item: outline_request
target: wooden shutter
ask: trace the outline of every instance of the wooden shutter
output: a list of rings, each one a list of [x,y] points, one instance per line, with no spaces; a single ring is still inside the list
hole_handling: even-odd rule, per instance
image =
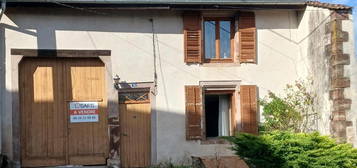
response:
[[[250,133],[253,134],[257,134],[258,132],[257,109],[258,111],[257,96],[257,87],[254,85],[241,85],[240,88],[240,92],[241,110],[241,114],[242,132]]]
[[[238,26],[239,28],[239,44],[240,62],[243,63],[256,63],[256,31],[255,18],[255,14],[252,12],[241,12],[239,16]]]
[[[183,15],[184,33],[184,42],[185,62],[188,63],[201,63],[202,61],[202,52],[201,37],[202,33],[201,29],[201,17],[199,13],[187,13]]]
[[[202,109],[202,92],[200,86],[185,86],[186,104],[186,139],[189,140],[198,140],[202,138],[202,129],[201,125]]]

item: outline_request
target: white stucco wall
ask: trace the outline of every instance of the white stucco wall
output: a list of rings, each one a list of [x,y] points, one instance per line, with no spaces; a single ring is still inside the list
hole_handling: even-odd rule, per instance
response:
[[[310,72],[306,70],[309,66],[307,56],[307,47],[308,43],[303,37],[308,36],[310,31],[308,22],[304,14],[302,22],[294,10],[273,10],[267,11],[261,10],[256,12],[257,37],[258,41],[258,64],[247,64],[223,66],[188,65],[184,64],[183,39],[182,29],[183,25],[181,16],[175,13],[163,12],[157,13],[137,12],[119,13],[107,15],[99,15],[79,12],[62,14],[54,12],[30,13],[19,12],[6,14],[1,21],[1,26],[4,30],[5,39],[4,52],[0,53],[5,58],[6,68],[6,78],[5,82],[6,90],[2,95],[2,121],[12,121],[11,120],[11,92],[16,92],[11,81],[11,71],[15,67],[11,67],[10,50],[14,48],[45,49],[108,49],[112,51],[112,69],[113,75],[118,74],[124,82],[138,82],[153,81],[153,49],[150,18],[154,18],[155,29],[159,42],[158,58],[157,62],[158,84],[155,109],[156,115],[156,156],[158,162],[169,159],[179,161],[190,155],[222,155],[231,154],[226,145],[202,145],[198,142],[185,140],[185,102],[184,85],[198,85],[200,81],[223,80],[241,80],[243,84],[252,84],[258,86],[260,99],[264,97],[268,90],[279,93],[287,84],[299,79],[304,79]],[[11,144],[11,124],[4,122],[2,130],[4,136],[3,144]],[[3,146],[3,152],[11,157],[11,146]]]

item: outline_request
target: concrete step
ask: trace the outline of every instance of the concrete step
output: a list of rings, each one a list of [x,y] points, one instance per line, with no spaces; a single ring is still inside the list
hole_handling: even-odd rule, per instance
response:
[[[67,165],[65,166],[59,166],[45,167],[41,167],[44,168],[108,168],[108,166],[89,166],[75,165]]]
[[[192,157],[193,165],[194,168],[249,168],[249,167],[242,159],[237,156],[218,156],[220,157],[212,156],[201,156],[199,157]]]

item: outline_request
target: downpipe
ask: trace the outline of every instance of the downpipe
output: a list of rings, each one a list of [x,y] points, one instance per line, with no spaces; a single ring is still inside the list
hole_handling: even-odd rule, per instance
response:
[[[8,160],[6,156],[2,154],[2,148],[0,145],[0,168],[4,168],[8,166]],[[5,13],[6,7],[6,0],[1,0],[0,18],[0,22],[1,20],[1,19],[4,13]],[[2,134],[0,129],[0,142],[2,142]],[[0,127],[2,123],[0,120]]]

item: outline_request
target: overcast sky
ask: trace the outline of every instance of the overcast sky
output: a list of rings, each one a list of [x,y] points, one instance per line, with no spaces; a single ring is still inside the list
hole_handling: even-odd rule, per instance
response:
[[[319,0],[322,2],[327,2],[340,4],[344,4],[350,6],[354,7],[353,8],[353,16],[355,37],[355,50],[356,52],[357,46],[357,19],[356,21],[357,17],[357,0]],[[357,52],[354,53],[356,53],[357,56]]]

